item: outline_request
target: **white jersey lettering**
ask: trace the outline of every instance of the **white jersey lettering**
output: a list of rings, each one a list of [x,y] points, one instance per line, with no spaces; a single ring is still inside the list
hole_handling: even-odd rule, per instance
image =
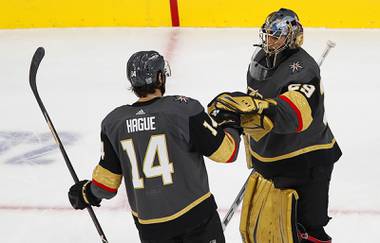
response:
[[[156,130],[155,123],[156,125],[155,119],[156,117],[154,116],[150,116],[152,117],[144,117],[128,119],[126,121],[126,125],[128,133],[131,133],[143,131],[149,131]]]

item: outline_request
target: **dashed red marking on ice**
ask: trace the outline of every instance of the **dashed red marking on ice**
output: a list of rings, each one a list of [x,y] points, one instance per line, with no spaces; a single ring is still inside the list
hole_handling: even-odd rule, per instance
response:
[[[75,209],[65,206],[32,206],[24,205],[26,206],[8,205],[0,205],[0,210],[5,211],[58,211],[56,212],[65,211],[71,211]],[[333,215],[357,215],[376,216],[380,216],[380,210],[372,209],[332,209],[328,212]],[[101,207],[101,210],[110,211],[118,211],[125,210],[130,211],[130,208],[126,205],[120,205],[116,206],[111,206]],[[229,209],[225,208],[222,208],[218,210],[221,214],[227,213]],[[240,209],[235,212],[240,214],[241,210]]]

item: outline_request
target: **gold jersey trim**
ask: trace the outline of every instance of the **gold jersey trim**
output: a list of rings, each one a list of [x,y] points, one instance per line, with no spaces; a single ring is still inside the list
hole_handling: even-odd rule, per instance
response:
[[[236,146],[235,141],[231,135],[229,133],[225,132],[225,135],[222,142],[214,153],[209,156],[210,159],[217,162],[221,162],[224,163],[229,162],[229,161],[233,156],[236,151]]]
[[[121,183],[122,177],[122,175],[116,174],[110,171],[99,165],[97,165],[94,170],[92,176],[93,180],[111,189],[118,189]]]
[[[312,110],[309,104],[307,99],[300,93],[296,91],[288,91],[281,95],[280,98],[284,96],[289,99],[298,110],[296,113],[299,112],[299,114],[297,114],[297,118],[300,119],[298,122],[301,123],[298,129],[296,131],[301,132],[307,129],[311,124],[313,120],[312,114]]]
[[[322,144],[314,145],[300,149],[290,153],[274,157],[264,157],[258,154],[252,150],[251,146],[249,146],[249,148],[251,155],[262,162],[272,162],[276,161],[290,158],[306,153],[318,150],[329,149],[331,149],[334,145],[336,142],[335,138],[333,138],[331,142],[326,144]]]
[[[172,215],[160,218],[148,219],[147,220],[141,219],[138,217],[138,213],[132,210],[131,210],[133,215],[138,218],[138,221],[142,224],[148,224],[161,223],[173,220],[183,215],[202,202],[211,196],[211,192],[209,192],[207,193],[190,204],[183,209]]]

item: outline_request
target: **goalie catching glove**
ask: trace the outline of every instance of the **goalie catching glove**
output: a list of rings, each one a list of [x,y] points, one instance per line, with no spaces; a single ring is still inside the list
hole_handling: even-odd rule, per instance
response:
[[[224,92],[215,97],[208,105],[209,114],[214,110],[222,110],[229,111],[234,113],[243,114],[260,114],[272,104],[276,104],[275,100],[268,100],[258,99],[248,95],[242,92]]]
[[[69,200],[71,204],[74,209],[83,209],[90,205],[99,207],[100,205],[101,199],[99,199],[95,196],[93,194],[91,191],[90,187],[92,182],[88,180],[84,180],[77,183],[72,186],[71,187],[68,193]]]
[[[244,130],[244,133],[250,135],[254,140],[258,141],[272,129],[274,125],[272,121],[266,116],[262,114],[264,110],[269,108],[272,105],[277,105],[276,101],[270,99],[268,100],[259,99],[241,92],[224,92],[215,97],[208,105],[208,113],[220,126],[234,126]],[[231,117],[234,115],[239,117],[239,125],[234,124]],[[235,118],[235,124],[237,121]]]

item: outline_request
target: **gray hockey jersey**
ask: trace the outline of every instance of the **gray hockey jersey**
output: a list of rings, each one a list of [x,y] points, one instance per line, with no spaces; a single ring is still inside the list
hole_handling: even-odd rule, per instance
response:
[[[218,162],[232,162],[236,157],[239,141],[239,133],[231,128],[226,131],[215,127],[199,102],[193,99],[183,96],[166,96],[149,101],[119,107],[106,116],[102,123],[101,138],[103,143],[104,151],[101,159],[94,171],[91,189],[98,198],[110,198],[115,195],[123,177],[126,187],[129,204],[134,215],[141,224],[153,224],[171,221],[185,214],[201,203],[211,197],[203,155],[207,156]]]
[[[262,50],[253,57],[247,73],[247,79],[248,93],[263,99],[270,99],[276,104],[264,111],[264,115],[270,118],[273,123],[273,129],[261,139],[255,139],[251,136],[246,137],[248,150],[255,168],[265,174],[279,173],[286,167],[290,172],[293,166],[295,171],[299,168],[306,168],[319,163],[333,163],[340,157],[341,152],[325,118],[324,101],[324,92],[321,80],[319,67],[312,57],[300,48],[295,50],[288,50],[284,52],[276,68],[267,71],[259,70],[265,56]]]

